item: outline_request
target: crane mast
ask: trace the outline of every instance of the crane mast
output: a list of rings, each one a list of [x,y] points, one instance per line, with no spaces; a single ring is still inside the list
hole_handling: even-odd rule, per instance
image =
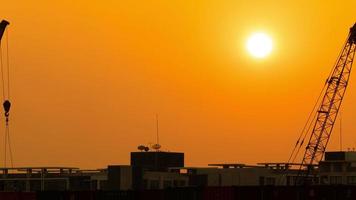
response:
[[[316,118],[310,137],[309,141],[306,147],[300,169],[304,166],[306,170],[301,170],[297,177],[301,176],[305,178],[309,177],[313,172],[313,166],[317,165],[322,159],[328,143],[337,117],[349,80],[356,49],[356,23],[350,30],[347,40],[335,65],[330,75],[327,80],[327,84],[326,89],[316,114]]]

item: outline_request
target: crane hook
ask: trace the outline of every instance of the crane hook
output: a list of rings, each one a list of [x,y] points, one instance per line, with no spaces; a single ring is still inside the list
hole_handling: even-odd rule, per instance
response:
[[[9,100],[5,100],[3,104],[3,107],[5,112],[5,116],[7,120],[8,120],[10,108],[11,106],[11,104]]]

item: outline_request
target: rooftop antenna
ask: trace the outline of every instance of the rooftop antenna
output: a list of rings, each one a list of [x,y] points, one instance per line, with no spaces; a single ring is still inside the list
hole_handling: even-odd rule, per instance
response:
[[[158,150],[162,147],[161,146],[159,143],[159,127],[158,114],[156,114],[156,144],[153,144],[151,147],[157,151],[160,151]]]
[[[342,147],[342,113],[340,109],[340,119],[339,117],[340,123],[340,150],[341,152],[343,148]]]
[[[157,144],[159,144],[159,127],[158,114],[156,114],[156,135],[157,139],[156,137],[157,141]]]

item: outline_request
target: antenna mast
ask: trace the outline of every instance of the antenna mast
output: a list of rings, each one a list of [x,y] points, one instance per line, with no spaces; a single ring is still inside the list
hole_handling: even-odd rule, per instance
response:
[[[156,114],[156,135],[157,133],[156,137],[158,138],[156,138],[157,142],[158,145],[159,143],[159,127],[158,114]]]
[[[156,114],[156,144],[153,144],[151,147],[157,151],[160,151],[161,145],[159,143],[159,127],[158,118],[158,114]]]
[[[340,118],[339,116],[340,122],[340,150],[341,152],[343,148],[342,147],[342,113],[340,109]]]

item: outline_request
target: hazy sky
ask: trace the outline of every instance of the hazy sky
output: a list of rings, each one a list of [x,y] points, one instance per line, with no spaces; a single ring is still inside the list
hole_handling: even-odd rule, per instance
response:
[[[155,113],[160,115],[160,139],[164,150],[186,152],[186,166],[205,165],[209,163],[228,162],[251,163],[273,161],[286,161],[330,70],[334,63],[351,26],[355,23],[356,1],[350,1],[276,1],[192,1],[118,1],[48,0],[28,1],[13,0],[2,2],[0,9],[0,17],[10,21],[9,31],[11,66],[11,89],[13,106],[11,113],[11,136],[15,166],[63,165],[88,168],[103,167],[109,164],[129,164],[129,152],[136,151],[137,145],[155,142]],[[356,77],[351,74],[351,80],[342,108],[344,147],[356,147],[355,123],[356,113]],[[274,49],[269,58],[257,60],[248,55],[245,46],[248,36],[255,31],[262,31],[273,37]],[[328,149],[339,149],[339,123],[337,123]],[[3,156],[3,145],[0,145],[0,161]],[[1,135],[0,144],[4,141]]]

